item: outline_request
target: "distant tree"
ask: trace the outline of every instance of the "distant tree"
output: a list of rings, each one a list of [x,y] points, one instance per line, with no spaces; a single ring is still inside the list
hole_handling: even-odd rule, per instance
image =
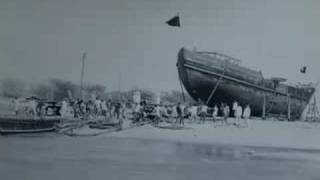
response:
[[[121,94],[123,94],[119,91],[112,91],[105,93],[105,94],[103,98],[106,99],[110,99],[114,101],[119,101],[121,98]]]
[[[49,80],[51,87],[52,85],[53,94],[53,98],[56,100],[61,100],[64,98],[76,98],[79,92],[79,90],[78,86],[74,83],[73,82],[59,79],[51,79]]]
[[[39,85],[35,85],[31,90],[32,94],[33,94],[37,97],[43,99],[52,99],[53,91],[52,86],[45,84],[41,84]]]
[[[161,97],[162,101],[173,103],[179,103],[177,102],[188,103],[195,103],[195,101],[191,98],[189,94],[184,92],[184,95],[181,91],[173,90],[170,92],[163,92],[161,93]],[[183,95],[186,98],[184,99],[183,100]]]
[[[126,96],[127,96],[129,100],[133,100],[133,96],[136,91],[139,91],[140,92],[141,100],[152,101],[156,100],[154,99],[155,97],[155,93],[152,91],[145,89],[134,89],[126,92]]]
[[[25,84],[20,80],[12,78],[8,78],[3,80],[1,86],[2,84],[2,95],[5,97],[9,97],[11,98],[16,97],[20,97],[24,95],[25,91]]]
[[[151,101],[154,99],[155,95],[155,93],[149,90],[142,89],[141,91],[140,89],[141,97],[142,100]]]
[[[97,84],[93,85],[89,85],[91,84],[87,85],[84,88],[85,93],[90,96],[93,95],[100,97],[104,97],[105,95],[105,93],[106,87],[102,85]]]
[[[154,100],[155,94],[155,93],[149,90],[143,89],[131,89],[133,90],[123,91],[111,91],[104,94],[106,95],[102,96],[106,99],[110,99],[109,98],[115,101],[133,101],[133,98],[134,92],[139,91],[140,91],[141,96],[141,100],[144,100],[149,101],[149,102]]]

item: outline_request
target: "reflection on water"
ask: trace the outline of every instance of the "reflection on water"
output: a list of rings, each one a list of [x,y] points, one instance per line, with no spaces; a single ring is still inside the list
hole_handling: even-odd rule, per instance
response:
[[[215,178],[220,179],[314,179],[320,177],[319,167],[320,169],[319,151],[286,149],[245,147],[226,145],[219,145],[195,144],[175,142],[129,139],[123,139],[108,137],[68,137],[51,134],[44,135],[25,135],[0,137],[0,172],[2,175],[2,179],[55,179],[53,180],[62,179],[211,179]]]

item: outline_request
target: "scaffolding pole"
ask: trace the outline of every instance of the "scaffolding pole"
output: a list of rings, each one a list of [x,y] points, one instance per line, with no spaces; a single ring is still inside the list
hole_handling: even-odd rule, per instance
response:
[[[263,95],[263,100],[262,113],[262,119],[264,119],[265,121],[266,117],[266,96],[265,91]]]
[[[291,119],[291,100],[290,95],[288,91],[288,88],[287,90],[287,99],[288,97],[287,102],[288,105],[287,110],[287,116],[289,122]]]

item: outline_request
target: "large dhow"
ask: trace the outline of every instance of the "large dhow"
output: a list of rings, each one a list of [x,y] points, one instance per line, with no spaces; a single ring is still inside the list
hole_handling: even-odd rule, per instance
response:
[[[182,48],[178,53],[178,57],[177,66],[180,79],[185,88],[194,100],[203,102],[212,107],[214,104],[227,103],[230,107],[234,101],[237,101],[241,106],[250,105],[253,115],[258,116],[263,115],[275,115],[289,118],[290,119],[299,119],[309,100],[315,91],[315,89],[311,84],[292,86],[282,83],[286,80],[282,78],[277,78],[265,79],[260,71],[257,71],[241,66],[239,60],[223,54],[212,52],[206,52],[192,51]]]

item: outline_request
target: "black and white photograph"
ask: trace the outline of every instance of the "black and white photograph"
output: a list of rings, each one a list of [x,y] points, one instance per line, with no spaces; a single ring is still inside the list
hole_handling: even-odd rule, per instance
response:
[[[0,0],[0,180],[7,180],[304,180],[320,180],[320,20],[320,1],[312,0],[126,0]]]

